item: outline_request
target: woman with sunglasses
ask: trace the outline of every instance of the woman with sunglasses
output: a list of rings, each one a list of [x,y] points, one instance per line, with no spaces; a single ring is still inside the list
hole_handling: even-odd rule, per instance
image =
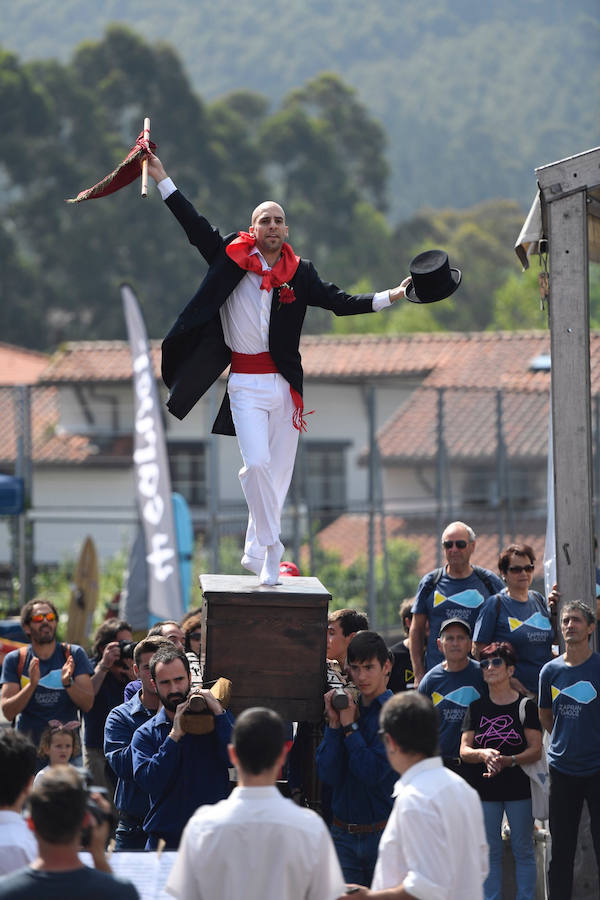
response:
[[[540,593],[530,590],[533,577],[535,558],[532,548],[528,544],[518,543],[510,545],[500,553],[497,567],[506,586],[500,593],[487,598],[482,607],[474,627],[473,640],[474,655],[478,658],[483,648],[492,642],[510,641],[518,658],[515,670],[515,687],[531,696],[537,696],[539,673],[543,665],[551,659],[554,636],[550,612],[545,599]]]
[[[202,618],[201,611],[190,616],[186,619],[182,620],[182,630],[184,634],[184,648],[186,652],[194,652],[199,659],[201,652],[201,624]]]
[[[474,701],[468,708],[463,723],[460,755],[464,763],[476,767],[468,780],[478,791],[482,804],[489,851],[489,873],[484,885],[484,900],[502,900],[502,820],[505,812],[510,826],[511,846],[515,861],[517,891],[516,900],[534,900],[536,893],[536,866],[533,841],[533,818],[529,777],[520,764],[533,763],[541,758],[542,734],[535,701],[527,698],[522,712],[523,695],[512,687],[511,679],[515,671],[516,657],[511,643],[504,642],[488,645],[481,652],[479,661],[490,696]]]

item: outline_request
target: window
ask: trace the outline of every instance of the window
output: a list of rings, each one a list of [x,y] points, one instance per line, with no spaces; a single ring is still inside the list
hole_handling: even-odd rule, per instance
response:
[[[206,506],[207,500],[206,451],[203,443],[173,443],[168,446],[172,490],[181,494],[190,506]]]
[[[345,453],[347,442],[314,442],[304,440],[297,458],[290,495],[297,489],[299,499],[308,501],[314,514],[320,521],[322,526],[332,521],[346,509],[346,466]]]

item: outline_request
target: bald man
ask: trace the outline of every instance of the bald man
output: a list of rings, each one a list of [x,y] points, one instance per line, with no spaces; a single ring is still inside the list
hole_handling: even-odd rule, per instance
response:
[[[299,432],[304,429],[303,375],[298,343],[308,305],[329,309],[338,316],[378,311],[403,296],[408,278],[394,289],[373,294],[351,295],[320,279],[312,263],[295,255],[287,240],[289,234],[283,208],[273,200],[264,201],[253,211],[249,231],[221,236],[178,191],[157,156],[148,151],[148,171],[156,182],[161,195],[209,266],[206,277],[162,344],[162,376],[170,392],[168,409],[182,420],[228,365],[232,365],[226,393],[212,433],[237,435],[243,462],[239,475],[249,514],[242,565],[258,576],[260,584],[278,584],[280,563],[284,549],[280,539],[281,514],[293,470]]]

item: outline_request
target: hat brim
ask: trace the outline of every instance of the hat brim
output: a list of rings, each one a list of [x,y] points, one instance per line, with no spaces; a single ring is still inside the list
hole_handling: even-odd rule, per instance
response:
[[[462,278],[461,270],[451,267],[450,272],[452,283],[446,288],[441,296],[436,295],[432,297],[417,296],[414,289],[413,281],[411,280],[405,289],[405,299],[413,303],[421,304],[437,302],[447,298],[453,294],[460,285]]]

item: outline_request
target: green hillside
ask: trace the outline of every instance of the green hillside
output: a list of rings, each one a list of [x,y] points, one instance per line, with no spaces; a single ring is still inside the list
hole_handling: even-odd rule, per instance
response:
[[[307,0],[291,0],[275,6],[240,0],[233,6],[213,0],[182,0],[170,5],[151,0],[0,0],[0,43],[24,60],[57,58],[66,63],[81,40],[100,40],[109,22],[125,22],[150,41],[163,40],[174,46],[196,91],[208,101],[241,87],[267,96],[275,106],[287,92],[325,70],[334,71],[355,88],[370,114],[382,123],[388,136],[387,153],[392,172],[389,205],[392,219],[406,219],[419,208],[464,207],[499,196],[527,206],[535,187],[534,167],[599,144],[600,9],[597,0],[501,0],[495,4],[472,0]],[[154,128],[160,133],[161,121],[154,119]]]

